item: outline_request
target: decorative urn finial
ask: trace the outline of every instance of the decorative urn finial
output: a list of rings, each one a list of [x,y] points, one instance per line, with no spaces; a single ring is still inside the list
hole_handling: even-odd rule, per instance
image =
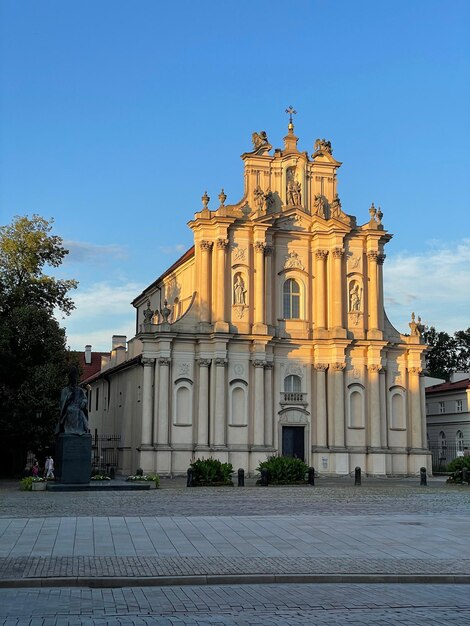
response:
[[[203,204],[203,210],[207,210],[208,208],[208,204],[210,200],[210,198],[207,193],[207,191],[205,191],[204,194],[201,199]]]
[[[376,208],[375,207],[373,201],[369,209],[369,211],[371,219],[372,220],[374,219],[377,212]]]
[[[168,307],[168,303],[166,299],[164,301],[164,307],[161,312],[163,320],[163,323],[168,323],[168,319],[171,313],[171,309]]]
[[[222,188],[220,193],[218,197],[220,202],[220,206],[224,206],[225,201],[227,198],[226,194],[224,193],[224,189]]]

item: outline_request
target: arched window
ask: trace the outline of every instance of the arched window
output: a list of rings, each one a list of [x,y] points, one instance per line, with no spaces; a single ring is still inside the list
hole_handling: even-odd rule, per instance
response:
[[[458,430],[456,434],[456,439],[457,449],[459,452],[463,452],[464,450],[464,436],[462,431]]]
[[[297,375],[288,375],[284,380],[284,392],[301,392],[301,378]]]
[[[439,446],[439,455],[441,459],[446,459],[447,453],[447,447],[446,436],[445,434],[442,430],[439,434],[438,442]]]
[[[293,279],[287,279],[283,286],[283,317],[286,319],[300,319],[300,285]]]

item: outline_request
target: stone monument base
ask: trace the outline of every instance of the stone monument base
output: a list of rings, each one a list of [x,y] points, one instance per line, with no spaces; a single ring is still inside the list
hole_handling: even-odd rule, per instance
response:
[[[56,443],[56,480],[61,483],[70,484],[89,484],[91,475],[91,460],[92,438],[91,434],[72,434],[62,433],[57,436]]]

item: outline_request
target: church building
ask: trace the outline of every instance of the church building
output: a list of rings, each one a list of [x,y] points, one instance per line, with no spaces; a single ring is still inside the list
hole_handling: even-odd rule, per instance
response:
[[[409,334],[401,334],[391,325],[384,311],[383,284],[384,246],[392,237],[383,227],[383,213],[372,204],[361,225],[344,210],[337,190],[337,162],[330,141],[317,138],[311,155],[298,149],[291,114],[283,149],[273,149],[264,131],[252,135],[253,149],[241,156],[244,163],[244,194],[237,204],[227,204],[223,189],[214,204],[204,192],[201,209],[188,224],[194,235],[194,244],[182,257],[134,299],[137,329],[135,338],[114,336],[110,360],[103,359],[101,371],[88,379],[90,427],[102,434],[120,435],[119,472],[133,473],[136,467],[163,475],[184,475],[192,459],[212,456],[254,475],[258,464],[272,454],[298,456],[322,475],[346,475],[359,465],[365,473],[376,476],[417,474],[422,465],[431,470],[426,435],[423,367],[425,346],[421,338],[422,327],[412,314]]]

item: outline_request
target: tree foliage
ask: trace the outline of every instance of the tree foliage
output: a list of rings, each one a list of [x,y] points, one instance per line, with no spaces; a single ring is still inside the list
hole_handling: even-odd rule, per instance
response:
[[[27,450],[39,451],[51,444],[54,427],[57,418],[58,394],[65,381],[69,354],[66,347],[65,331],[60,327],[53,314],[55,309],[69,315],[75,305],[66,293],[77,286],[76,281],[58,279],[43,273],[46,267],[58,268],[68,252],[63,246],[61,238],[51,234],[52,222],[33,214],[32,218],[16,216],[11,225],[0,227],[0,462],[0,472],[7,473],[21,468]]]
[[[457,371],[469,371],[470,367],[470,328],[455,332],[453,336],[444,331],[438,331],[432,326],[424,331],[423,336],[425,341],[428,345],[429,349],[426,355],[426,364],[428,372],[432,376],[449,380],[451,374]]]

